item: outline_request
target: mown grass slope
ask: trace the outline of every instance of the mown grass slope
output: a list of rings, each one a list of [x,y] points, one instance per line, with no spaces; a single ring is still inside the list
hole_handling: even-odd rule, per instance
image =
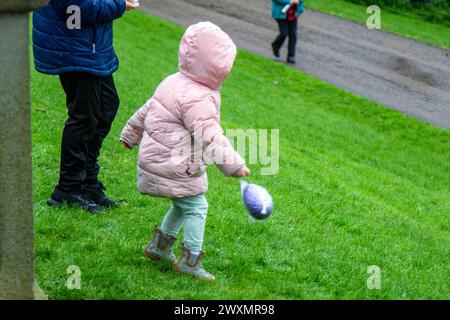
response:
[[[380,6],[381,12],[381,29],[393,33],[432,45],[440,47],[449,50],[450,48],[450,29],[446,24],[427,21],[422,17],[406,9],[402,10],[398,9],[394,10],[388,7]],[[366,12],[367,6],[360,4],[352,3],[347,0],[307,0],[305,3],[306,6],[319,11],[334,15],[365,25],[369,14]]]
[[[177,50],[183,29],[139,12],[129,12],[115,24],[115,45],[122,64],[115,77],[121,100],[121,108],[101,154],[102,178],[110,196],[125,201],[120,207],[100,216],[93,216],[77,209],[53,209],[44,204],[57,180],[61,130],[65,119],[64,95],[57,78],[32,73],[34,190],[36,226],[36,261],[38,282],[52,299],[310,299],[449,298],[450,196],[450,133],[383,107],[306,75],[284,65],[241,51],[231,75],[223,87],[222,119],[224,128],[280,129],[280,172],[274,176],[260,176],[260,165],[252,165],[251,181],[266,186],[274,196],[277,211],[264,223],[250,224],[240,201],[238,180],[223,177],[215,167],[208,168],[210,187],[207,196],[210,206],[205,239],[205,266],[218,277],[218,281],[207,283],[173,275],[169,266],[156,266],[143,256],[142,248],[149,240],[154,223],[159,223],[170,205],[170,201],[140,195],[135,186],[136,152],[123,149],[118,142],[120,132],[127,119],[147,100],[161,80],[177,70]],[[66,286],[68,265],[78,265],[82,273],[82,290],[69,290]],[[381,268],[381,290],[368,290],[366,283],[370,264]]]

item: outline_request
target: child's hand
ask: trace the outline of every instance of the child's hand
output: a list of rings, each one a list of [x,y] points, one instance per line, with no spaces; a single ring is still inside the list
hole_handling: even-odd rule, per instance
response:
[[[235,177],[239,177],[238,178],[242,177],[246,177],[250,175],[250,169],[246,166],[244,165],[235,175]]]
[[[124,147],[128,149],[132,149],[131,146],[128,145],[125,141],[121,139],[120,142]]]
[[[138,2],[137,4],[132,1],[134,0],[126,0],[126,10],[135,9],[137,9],[139,6]]]

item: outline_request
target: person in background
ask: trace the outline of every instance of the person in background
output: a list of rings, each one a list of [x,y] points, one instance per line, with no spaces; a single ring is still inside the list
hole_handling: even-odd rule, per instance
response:
[[[119,62],[113,47],[113,20],[120,18],[127,9],[134,9],[139,6],[125,0],[51,0],[48,5],[33,12],[33,47],[35,67],[38,72],[51,75],[58,75],[65,94],[68,113],[62,136],[59,181],[47,203],[52,206],[59,207],[66,203],[71,206],[80,207],[92,213],[101,213],[104,207],[113,207],[117,203],[105,197],[103,184],[98,180],[99,168],[98,159],[103,141],[109,132],[119,106],[119,99],[112,74],[118,69]]]
[[[297,24],[299,15],[303,13],[304,9],[304,0],[272,0],[272,17],[277,21],[279,28],[279,34],[272,44],[273,55],[278,58],[280,57],[280,50],[287,37],[289,37],[288,50],[287,62],[293,64],[297,63],[295,58],[296,54],[297,30],[298,26]]]

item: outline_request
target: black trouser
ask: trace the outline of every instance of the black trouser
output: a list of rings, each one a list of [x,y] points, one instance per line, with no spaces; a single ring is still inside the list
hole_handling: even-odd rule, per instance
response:
[[[101,77],[79,72],[60,74],[60,80],[66,95],[66,103],[68,110],[68,117],[63,131],[61,151],[60,174],[58,188],[63,191],[71,191],[77,189],[85,184],[96,184],[98,180],[99,166],[97,161],[104,138],[108,135],[119,106],[119,99],[112,76]]]
[[[297,31],[297,19],[290,21],[286,19],[276,19],[279,27],[279,34],[272,44],[275,49],[280,50],[286,38],[289,37],[288,50],[288,57],[295,58],[296,53]]]

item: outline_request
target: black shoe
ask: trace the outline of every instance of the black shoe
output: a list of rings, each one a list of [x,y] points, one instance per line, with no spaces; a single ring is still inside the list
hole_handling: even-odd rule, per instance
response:
[[[84,188],[80,188],[73,191],[67,192],[60,190],[56,187],[51,197],[47,200],[47,204],[51,206],[60,207],[65,203],[71,206],[79,207],[92,213],[102,213],[103,209],[93,201],[89,194],[88,194]]]
[[[280,57],[280,50],[275,48],[273,43],[272,46],[273,55],[278,58]]]
[[[102,207],[115,207],[119,206],[117,202],[107,198],[104,192],[106,190],[104,186],[101,182],[96,183],[98,184],[92,185],[86,185],[86,190],[94,202],[98,205]]]
[[[287,63],[292,64],[296,64],[296,62],[295,57],[288,57],[287,59]]]

